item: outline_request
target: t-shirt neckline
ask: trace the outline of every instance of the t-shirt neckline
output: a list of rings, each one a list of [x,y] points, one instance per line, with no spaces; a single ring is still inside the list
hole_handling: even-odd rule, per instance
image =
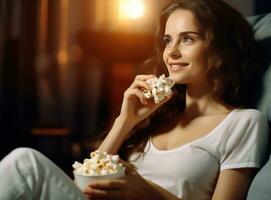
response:
[[[203,136],[189,142],[178,147],[173,148],[171,149],[165,150],[161,150],[155,147],[155,146],[152,141],[152,140],[151,136],[148,143],[150,144],[150,150],[151,150],[158,153],[166,153],[178,151],[197,142],[201,140],[203,140],[212,136],[216,131],[218,129],[224,125],[230,119],[232,114],[236,112],[239,109],[233,109],[233,110],[229,112],[227,116],[213,129],[208,133]]]

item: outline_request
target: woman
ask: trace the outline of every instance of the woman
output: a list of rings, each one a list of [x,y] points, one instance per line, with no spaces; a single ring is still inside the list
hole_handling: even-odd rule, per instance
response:
[[[255,41],[251,28],[238,12],[219,0],[179,0],[171,2],[162,12],[160,19],[160,26],[157,36],[157,75],[164,73],[172,77],[176,84],[174,94],[161,103],[157,104],[145,98],[141,90],[152,90],[146,81],[155,75],[138,75],[129,88],[125,91],[121,110],[110,131],[99,146],[99,150],[114,154],[119,154],[131,164],[125,163],[127,170],[126,177],[118,180],[108,180],[93,182],[84,191],[85,197],[63,173],[48,160],[34,150],[19,149],[7,156],[1,164],[0,169],[0,174],[7,183],[0,182],[1,190],[9,184],[11,189],[5,189],[5,196],[11,195],[12,191],[35,198],[37,194],[42,194],[42,198],[53,199],[82,199],[86,197],[90,199],[145,199],[218,200],[238,200],[245,199],[250,183],[257,170],[263,163],[267,147],[268,135],[268,128],[266,120],[259,111],[251,109],[244,109],[249,92],[246,85],[252,81],[252,77],[257,70],[257,66],[255,51]],[[10,177],[20,177],[20,181],[15,183]],[[8,199],[1,194],[0,199]]]

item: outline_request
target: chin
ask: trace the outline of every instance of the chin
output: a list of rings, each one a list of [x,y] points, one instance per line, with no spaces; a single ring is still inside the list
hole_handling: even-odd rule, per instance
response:
[[[176,84],[186,84],[186,82],[184,78],[184,77],[181,76],[177,74],[169,74],[169,75],[173,80],[175,83]]]

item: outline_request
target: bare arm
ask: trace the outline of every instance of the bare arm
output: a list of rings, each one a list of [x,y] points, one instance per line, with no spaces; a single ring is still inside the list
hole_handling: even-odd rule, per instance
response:
[[[257,170],[258,169],[252,168],[244,168],[240,169],[232,169],[224,170],[220,173],[215,190],[213,195],[212,200],[245,200],[251,182]]]
[[[106,152],[110,154],[117,154],[120,147],[130,131],[132,130],[133,126],[134,125],[129,124],[129,122],[125,120],[120,117],[117,117],[110,131],[101,144],[98,149],[102,151]]]

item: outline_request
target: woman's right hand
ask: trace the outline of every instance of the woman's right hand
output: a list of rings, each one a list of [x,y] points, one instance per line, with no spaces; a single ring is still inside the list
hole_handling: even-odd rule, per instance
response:
[[[163,101],[157,104],[155,103],[153,99],[146,99],[143,93],[143,90],[151,91],[151,87],[145,81],[156,76],[152,75],[138,75],[135,79],[131,85],[124,93],[124,95],[120,115],[116,119],[111,129],[99,147],[100,150],[112,154],[117,154],[119,151],[119,149],[127,136],[136,124],[145,119],[152,113],[160,106],[168,100],[171,96],[167,98]]]
[[[151,87],[145,81],[152,78],[156,76],[154,75],[137,75],[130,87],[124,92],[124,95],[121,110],[119,117],[120,118],[126,121],[134,126],[135,125],[141,121],[145,119],[152,113],[160,106],[167,101],[167,100],[171,98],[169,97],[165,100],[157,104],[154,102],[152,98],[148,100],[144,95],[142,90],[146,90],[151,91]]]

